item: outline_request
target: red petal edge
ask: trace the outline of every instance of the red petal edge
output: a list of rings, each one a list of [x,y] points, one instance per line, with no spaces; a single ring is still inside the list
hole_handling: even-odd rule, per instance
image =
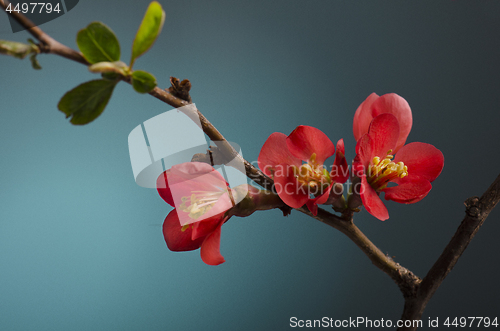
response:
[[[419,178],[423,178],[431,182],[435,180],[440,174],[444,165],[444,157],[441,151],[435,147],[433,145],[419,142],[414,142],[404,146],[396,155],[394,162],[402,161],[408,168],[408,175],[407,179]]]
[[[289,164],[293,165],[300,166],[302,162],[291,154],[288,149],[286,141],[287,136],[284,134],[279,132],[275,132],[268,137],[261,150],[258,159],[258,166],[267,176],[272,177],[272,171],[277,165],[282,164]]]
[[[181,226],[177,215],[177,211],[175,209],[167,215],[163,224],[163,234],[168,248],[172,251],[189,251],[197,249],[200,247],[205,238],[206,237],[202,237],[192,241],[192,228],[190,225],[185,231],[181,231]]]
[[[331,178],[332,182],[340,183],[342,184],[346,182],[349,177],[349,169],[345,155],[345,148],[343,139],[340,139],[337,143],[336,151],[336,155],[331,173]]]
[[[291,166],[285,164],[281,164],[277,166],[274,178],[275,180],[275,187],[276,191],[281,199],[289,206],[293,208],[300,208],[309,200],[309,196],[307,190],[299,186],[297,180],[294,176],[293,169]]]
[[[372,120],[368,134],[373,142],[373,156],[378,156],[384,158],[391,149],[393,154],[398,140],[400,130],[397,118],[394,115],[386,113],[377,116]]]
[[[366,176],[361,176],[362,182],[360,195],[364,206],[369,213],[380,220],[383,221],[389,218],[388,210],[387,209],[380,198],[377,194],[375,190],[369,185],[366,179]]]
[[[206,264],[211,265],[218,265],[224,263],[225,261],[224,257],[220,253],[220,248],[221,228],[224,221],[222,219],[219,225],[209,236],[208,235],[202,244],[200,254],[201,258]]]
[[[372,103],[380,97],[375,93],[371,93],[364,102],[360,104],[355,113],[353,123],[353,133],[356,141],[358,141],[363,135],[367,133],[371,122],[374,116],[372,113]]]
[[[405,180],[401,180],[398,186],[393,187],[389,187],[383,190],[385,193],[385,199],[394,201],[399,203],[403,203],[410,204],[415,203],[423,199],[428,194],[432,187],[431,183],[425,179],[417,178],[413,180],[409,179]]]
[[[296,128],[288,137],[286,140],[289,152],[296,157],[304,161],[308,161],[314,152],[316,155],[316,161],[319,165],[323,164],[326,159],[335,153],[335,147],[329,138],[320,130],[314,127],[301,125]]]

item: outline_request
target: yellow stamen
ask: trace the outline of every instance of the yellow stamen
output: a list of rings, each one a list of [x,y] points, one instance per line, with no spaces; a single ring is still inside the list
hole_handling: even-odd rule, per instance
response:
[[[324,168],[323,165],[317,165],[316,155],[314,152],[309,159],[307,163],[303,164],[298,168],[293,166],[294,175],[301,187],[309,188],[308,192],[312,193],[313,195],[322,194],[324,190],[328,187],[331,182],[330,175],[327,169]]]
[[[189,217],[196,220],[209,211],[213,207],[220,197],[224,192],[213,192],[197,191],[193,191],[190,197],[185,197],[187,196],[181,198],[182,203],[178,208],[182,211],[188,213]],[[185,231],[184,226],[183,229],[182,231]]]
[[[393,150],[389,150],[386,156],[382,160],[377,156],[373,158],[370,166],[369,166],[367,182],[376,190],[380,190],[386,187],[389,182],[397,178],[403,178],[408,175],[408,167],[402,162],[395,163],[395,162],[391,160],[395,157],[391,154]]]

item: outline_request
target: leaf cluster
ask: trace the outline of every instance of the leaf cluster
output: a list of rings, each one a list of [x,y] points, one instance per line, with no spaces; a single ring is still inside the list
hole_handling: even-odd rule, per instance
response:
[[[129,66],[120,60],[121,52],[119,40],[112,30],[102,22],[94,22],[78,32],[76,40],[79,49],[86,60],[90,63],[89,71],[101,74],[102,79],[92,80],[79,85],[66,93],[58,103],[58,109],[69,117],[72,124],[81,125],[88,124],[101,114],[109,101],[117,83],[122,80],[129,80],[137,93],[150,93],[157,85],[156,78],[150,73],[140,70],[131,70],[137,59],[149,50],[154,43],[162,29],[165,18],[165,13],[158,1],[152,1],[148,7],[134,39],[132,47],[132,54]]]

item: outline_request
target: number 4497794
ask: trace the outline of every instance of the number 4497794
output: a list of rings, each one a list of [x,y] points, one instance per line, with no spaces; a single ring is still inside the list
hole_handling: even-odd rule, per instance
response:
[[[496,317],[492,319],[488,317],[455,317],[452,321],[449,316],[442,325],[449,327],[498,327],[498,322]]]
[[[6,9],[6,11],[10,13],[14,12],[21,13],[19,12],[26,13],[37,13],[41,14],[43,12],[49,14],[53,11],[59,13],[61,10],[58,3],[54,6],[50,3],[17,3],[13,9],[12,7],[12,3],[9,3],[9,4]]]

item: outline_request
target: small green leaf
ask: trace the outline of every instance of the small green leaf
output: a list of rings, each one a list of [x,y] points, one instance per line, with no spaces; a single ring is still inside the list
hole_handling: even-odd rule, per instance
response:
[[[163,26],[165,18],[165,13],[160,5],[156,0],[150,3],[143,19],[135,37],[132,48],[132,54],[130,66],[131,69],[136,59],[147,51],[152,46],[160,32]]]
[[[0,40],[0,54],[9,55],[18,58],[22,59],[31,53],[39,53],[38,47],[36,45],[26,44],[18,42],[4,40]]]
[[[112,62],[120,60],[120,47],[118,39],[110,28],[100,22],[94,22],[89,24],[86,28],[80,30],[77,35],[77,44],[80,50],[87,61],[92,64],[107,61]]]
[[[124,62],[120,61],[115,61],[117,62],[99,62],[88,67],[89,71],[96,73],[108,73],[113,72],[118,74],[122,76],[126,76],[128,71],[128,67]]]
[[[156,78],[151,74],[145,71],[138,70],[133,72],[131,76],[132,80],[132,85],[135,90],[140,93],[148,93],[152,91],[156,86],[157,85]]]
[[[35,53],[30,56],[30,59],[33,69],[39,70],[42,69],[42,68],[39,63],[36,57],[38,55]]]
[[[113,81],[102,79],[86,82],[67,92],[61,99],[58,104],[58,109],[66,114],[66,118],[72,116],[70,123],[77,125],[82,125],[87,124],[97,118],[102,113],[108,102],[117,83],[117,81]]]

